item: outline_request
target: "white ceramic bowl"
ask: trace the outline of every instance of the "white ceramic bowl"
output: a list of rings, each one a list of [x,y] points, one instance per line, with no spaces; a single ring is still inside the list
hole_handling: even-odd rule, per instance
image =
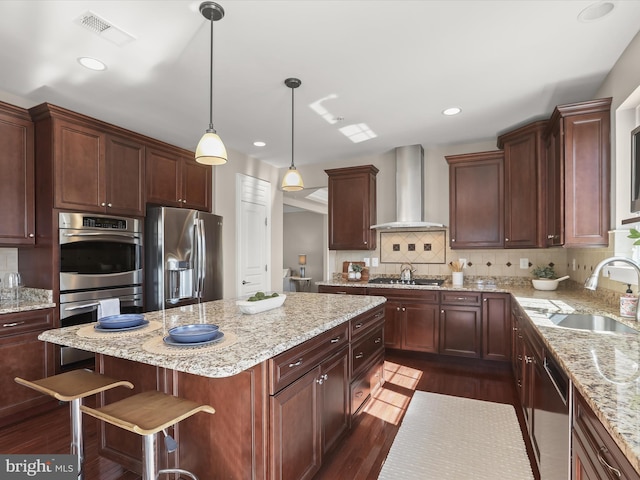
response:
[[[282,306],[286,298],[286,294],[280,294],[276,297],[272,297],[261,300],[251,302],[247,301],[236,301],[236,303],[242,313],[249,314],[254,314],[270,310]]]
[[[548,290],[546,291],[554,290],[558,289],[559,279],[532,279],[532,282],[535,289],[540,290]]]

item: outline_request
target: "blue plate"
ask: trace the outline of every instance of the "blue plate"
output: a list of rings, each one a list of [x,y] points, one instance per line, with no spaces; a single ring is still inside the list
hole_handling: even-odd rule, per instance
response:
[[[105,329],[122,328],[137,326],[143,323],[145,317],[141,314],[120,314],[108,316],[98,319],[98,323],[101,327]]]
[[[149,320],[143,320],[141,324],[135,325],[129,327],[115,328],[105,328],[98,324],[93,327],[97,331],[110,333],[111,332],[121,332],[135,330],[143,328],[149,324]]]
[[[215,338],[219,328],[217,325],[209,324],[192,324],[188,325],[184,325],[171,328],[168,332],[172,341],[180,343],[197,343],[212,340]]]
[[[187,343],[183,342],[177,342],[173,340],[171,336],[167,336],[163,338],[164,343],[168,345],[174,346],[185,347],[204,346],[215,343],[221,341],[224,337],[224,333],[218,330],[215,337],[210,340],[198,342],[191,342]]]

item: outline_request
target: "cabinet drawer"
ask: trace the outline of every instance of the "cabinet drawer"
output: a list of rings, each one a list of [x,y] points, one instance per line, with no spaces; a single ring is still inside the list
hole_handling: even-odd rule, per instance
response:
[[[269,360],[270,382],[270,395],[275,393],[291,383],[342,347],[348,344],[348,337],[349,321],[334,328],[280,354]]]
[[[361,287],[339,286],[333,286],[320,285],[318,288],[318,293],[346,294],[355,295],[363,295],[367,294],[367,287]]]
[[[352,344],[351,351],[351,378],[352,378],[360,374],[369,365],[373,358],[384,350],[384,337],[383,333],[385,325],[381,324],[363,338]]]
[[[479,306],[481,303],[481,293],[477,292],[466,292],[446,291],[442,291],[441,294],[441,303],[451,305],[462,305]]]
[[[383,381],[382,377],[383,365],[384,362],[382,354],[375,359],[373,364],[367,370],[351,383],[350,392],[351,416],[356,415],[371,395]]]
[[[384,319],[384,307],[382,306],[360,315],[350,320],[350,332],[352,341],[359,336],[369,332],[373,328],[376,323],[378,323]]]
[[[42,309],[23,312],[0,315],[0,337],[18,334],[33,331],[50,329],[53,328],[53,317],[51,309]]]
[[[405,288],[368,288],[368,295],[377,296],[383,296],[390,300],[401,302],[416,300],[426,303],[434,303],[436,304],[440,302],[440,292],[432,290],[424,290]]]

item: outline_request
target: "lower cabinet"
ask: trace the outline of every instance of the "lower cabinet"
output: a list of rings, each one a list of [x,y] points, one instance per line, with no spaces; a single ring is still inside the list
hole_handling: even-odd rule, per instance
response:
[[[348,294],[355,295],[363,295],[367,294],[367,287],[343,286],[338,286],[318,285],[318,293]]]
[[[572,479],[577,480],[599,480],[604,479],[617,480],[621,479],[630,480],[638,480],[640,477],[629,462],[591,409],[576,389],[574,389],[574,410],[572,432]]]
[[[37,337],[42,331],[53,328],[53,313],[51,309],[44,309],[10,314],[4,314],[0,316],[0,358],[2,358],[2,373],[0,377],[0,426],[8,425],[54,407],[58,404],[48,396],[16,383],[13,378],[20,377],[29,380],[35,380],[55,374],[55,364],[54,345],[40,341]]]
[[[504,361],[508,362],[511,358],[511,335],[510,294],[498,293],[482,293],[482,358],[489,360]]]
[[[482,357],[482,323],[481,294],[476,292],[462,292],[451,291],[442,293],[440,319],[439,353],[449,355],[477,358]]]

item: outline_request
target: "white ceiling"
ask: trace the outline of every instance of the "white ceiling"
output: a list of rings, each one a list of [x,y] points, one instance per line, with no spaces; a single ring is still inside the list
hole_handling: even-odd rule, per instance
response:
[[[527,121],[548,116],[555,105],[592,99],[608,72],[640,28],[640,0],[615,0],[615,9],[605,18],[590,23],[578,22],[578,13],[594,1],[529,0],[317,1],[312,0],[272,1],[219,0],[227,15],[214,24],[214,125],[227,147],[281,167],[291,162],[291,90],[282,83],[288,77],[299,77],[303,83],[295,92],[295,162],[297,166],[381,153],[398,146],[419,143],[430,146],[486,140]],[[0,99],[28,107],[47,101],[192,150],[209,123],[209,23],[198,11],[200,1],[69,1],[1,0],[0,5]],[[88,10],[136,38],[121,47],[73,23]],[[337,129],[364,122],[378,137],[354,144]],[[86,70],[75,61],[80,56],[98,57],[109,66],[103,73]],[[320,100],[329,118],[344,117],[332,125],[309,107]],[[462,107],[461,115],[445,118],[440,111],[451,106]],[[262,149],[251,145],[257,139],[267,143]]]

